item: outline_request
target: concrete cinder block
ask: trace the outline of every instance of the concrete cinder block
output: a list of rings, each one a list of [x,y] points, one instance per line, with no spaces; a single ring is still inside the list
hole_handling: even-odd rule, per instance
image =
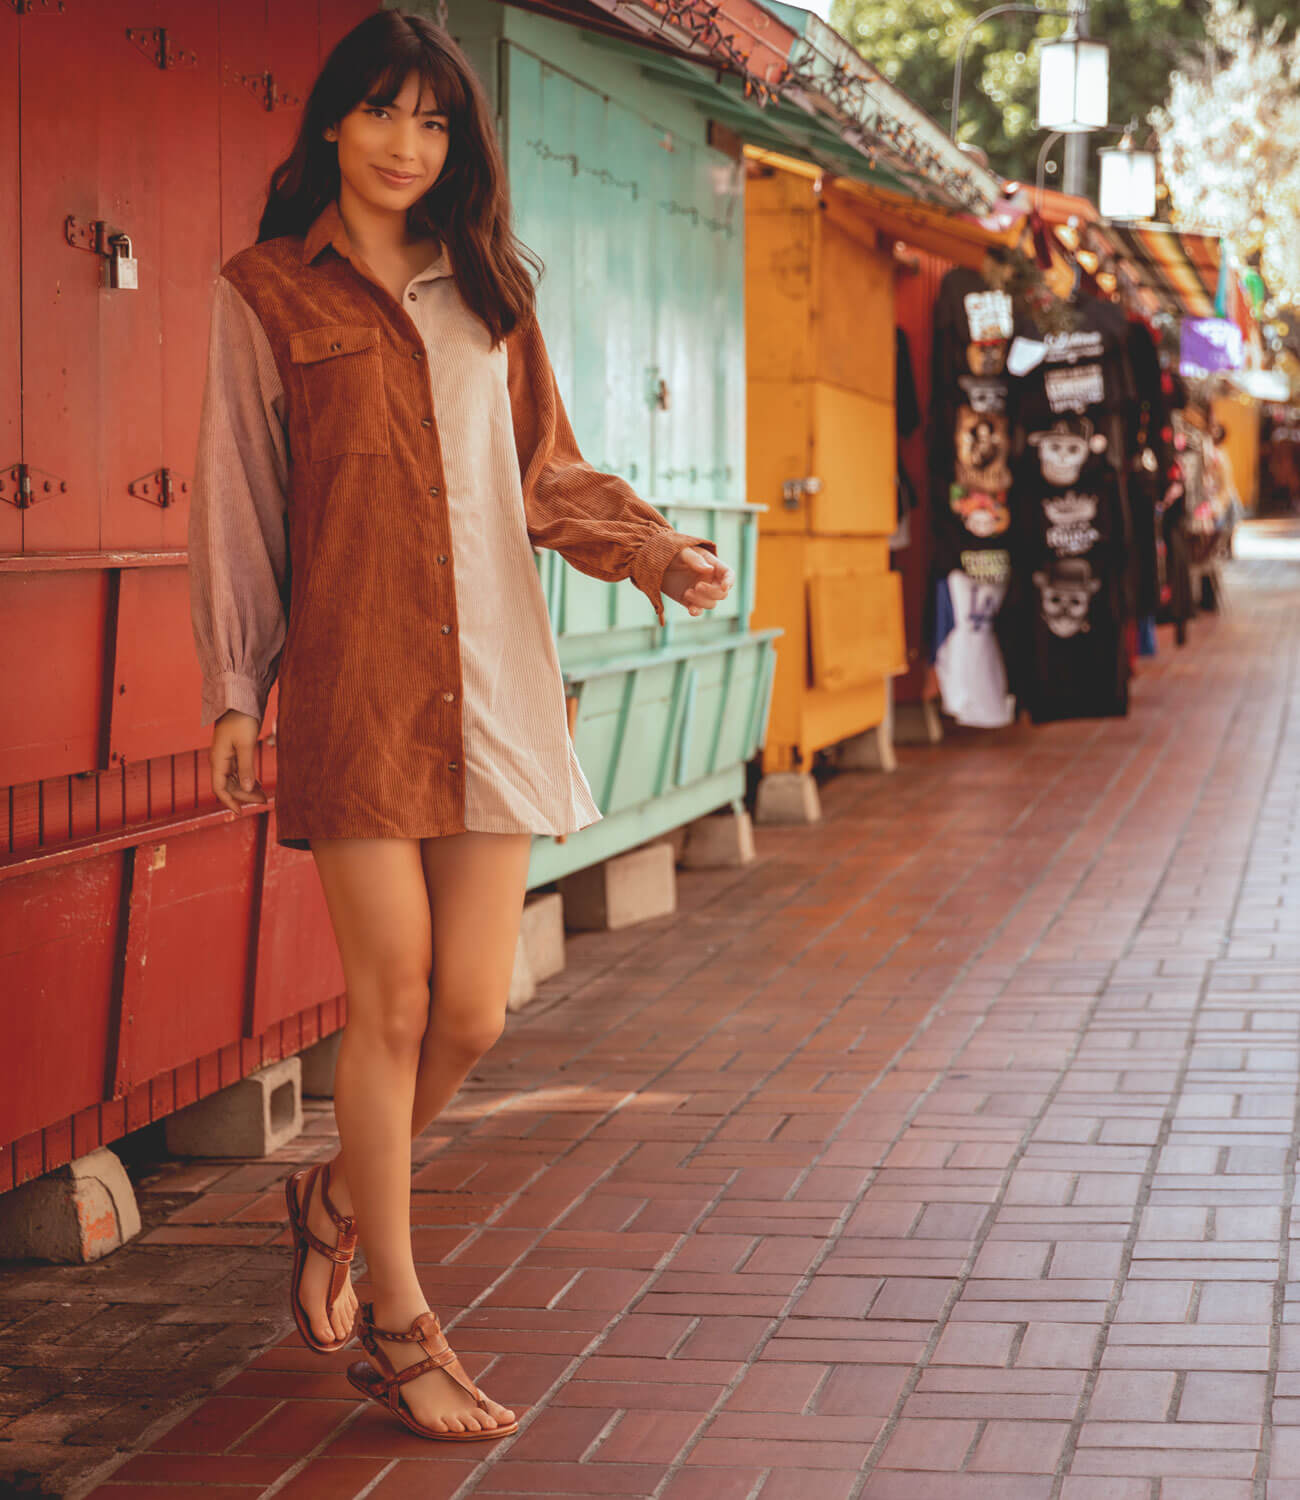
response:
[[[922,701],[896,704],[893,713],[893,744],[940,744],[944,737],[941,717],[935,700],[927,699]]]
[[[517,943],[507,1000],[507,1012],[512,1013],[522,1010],[536,997],[536,981],[532,972],[526,943],[521,932]]]
[[[685,838],[679,861],[684,868],[695,869],[737,867],[753,861],[756,856],[752,820],[747,810],[742,806],[738,808],[728,808],[693,821],[685,827]]]
[[[165,1118],[166,1147],[173,1155],[194,1157],[265,1156],[279,1149],[303,1130],[301,1059],[295,1055],[264,1067],[233,1084]]]
[[[521,919],[520,937],[526,948],[533,978],[539,983],[562,971],[565,966],[564,903],[559,891],[540,893],[528,899],[524,906]]]
[[[674,912],[677,906],[674,850],[671,842],[661,841],[639,847],[563,878],[558,884],[562,895],[565,927],[575,930],[613,930]]]
[[[140,1233],[141,1222],[133,1186],[120,1159],[107,1147],[102,1147],[0,1196],[0,1259],[33,1259],[46,1262],[82,1264],[100,1259]]]
[[[669,843],[673,849],[675,863],[680,863],[688,836],[688,825],[681,825],[669,831],[660,841]]]
[[[810,824],[821,820],[819,789],[811,772],[772,772],[763,776],[758,785],[755,818],[757,824]]]
[[[557,891],[538,894],[526,900],[522,913],[507,1008],[511,1012],[520,1010],[535,997],[537,984],[563,970],[565,963],[563,898]]]
[[[837,744],[835,762],[840,770],[871,770],[891,773],[898,768],[891,733],[886,723],[843,740]]]
[[[305,1049],[299,1055],[301,1066],[301,1090],[303,1097],[333,1098],[334,1078],[339,1047],[343,1033],[341,1029]]]

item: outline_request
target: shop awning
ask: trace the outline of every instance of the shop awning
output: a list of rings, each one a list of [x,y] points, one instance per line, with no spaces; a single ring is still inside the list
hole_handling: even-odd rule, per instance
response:
[[[1162,224],[1124,226],[1106,223],[1103,235],[1098,235],[1096,226],[1089,226],[1087,239],[1101,240],[1106,251],[1117,259],[1117,275],[1144,301],[1154,302],[1167,314],[1176,318],[1189,317],[1200,318],[1213,317],[1220,273],[1220,245],[1217,237],[1181,230]]]
[[[1123,225],[1102,219],[1089,200],[1042,189],[1036,196],[1039,212],[1051,228],[1058,243],[1091,273],[1101,266],[1114,272],[1122,295],[1145,317],[1175,321],[1214,316],[1220,273],[1220,244],[1217,236],[1202,234],[1161,223]]]
[[[980,271],[987,253],[994,248],[1012,248],[1020,242],[1024,220],[995,231],[971,218],[847,176],[836,175],[801,160],[753,146],[745,147],[746,159],[813,180],[822,178],[824,196],[867,227],[963,266]]]
[[[561,16],[596,33],[605,45],[617,45],[619,30],[655,49],[643,70],[694,95],[708,112],[749,141],[775,151],[798,152],[837,172],[881,179],[925,200],[984,215],[1002,202],[1001,179],[957,147],[944,130],[817,16],[780,0],[533,0],[507,0],[524,8]]]

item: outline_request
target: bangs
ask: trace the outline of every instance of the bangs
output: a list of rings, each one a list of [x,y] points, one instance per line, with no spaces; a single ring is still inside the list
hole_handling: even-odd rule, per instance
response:
[[[418,73],[421,82],[420,103],[427,92],[431,93],[438,112],[446,114],[453,124],[463,119],[470,110],[472,102],[465,88],[463,79],[449,60],[422,46],[412,37],[412,43],[406,56],[390,56],[362,93],[360,102],[385,107],[393,105],[411,72]]]

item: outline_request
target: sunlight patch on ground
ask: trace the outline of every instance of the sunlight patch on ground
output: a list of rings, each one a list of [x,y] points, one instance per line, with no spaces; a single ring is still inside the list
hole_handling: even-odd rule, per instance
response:
[[[1266,520],[1245,523],[1237,529],[1234,549],[1236,557],[1246,560],[1300,561],[1300,520]]]

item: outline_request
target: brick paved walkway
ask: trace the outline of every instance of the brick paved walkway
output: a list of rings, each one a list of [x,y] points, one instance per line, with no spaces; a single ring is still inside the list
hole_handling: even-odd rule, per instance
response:
[[[571,939],[569,968],[511,1028],[435,1137],[415,1178],[416,1248],[427,1290],[472,1372],[527,1417],[518,1437],[476,1452],[428,1445],[356,1400],[340,1373],[356,1349],[321,1359],[288,1334],[185,1413],[162,1420],[93,1493],[95,1500],[194,1494],[292,1500],[447,1500],[568,1496],[711,1500],[1293,1500],[1300,1495],[1300,1316],[1287,1279],[1295,1160],[1300,963],[1292,874],[1300,793],[1295,563],[1251,561],[1233,567],[1230,613],[1143,671],[1130,720],[958,736],[937,750],[904,750],[897,776],[843,775],[826,783],[821,827],[758,831],[759,861],[744,872],[680,874],[681,913],[630,932]],[[285,1241],[268,1181],[287,1167],[258,1162],[259,1179],[219,1180],[175,1216],[196,1235],[260,1221],[256,1273],[281,1295]],[[177,1255],[154,1231],[79,1279],[110,1285],[116,1258]]]

